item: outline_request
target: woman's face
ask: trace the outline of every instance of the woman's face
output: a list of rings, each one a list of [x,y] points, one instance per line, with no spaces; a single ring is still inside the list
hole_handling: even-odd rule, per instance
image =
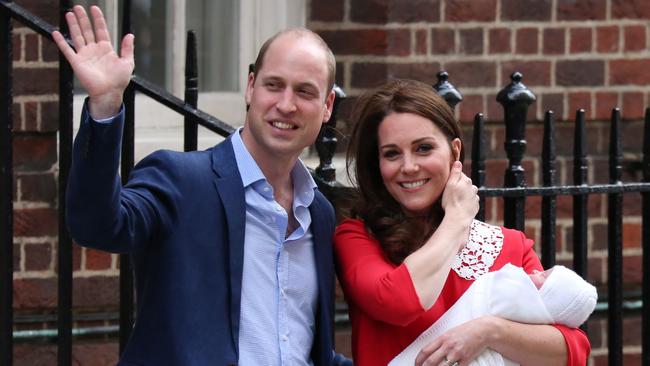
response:
[[[450,145],[448,139],[443,133],[431,120],[412,113],[390,113],[381,122],[378,129],[379,165],[383,182],[387,190],[409,215],[424,215],[429,213],[431,208],[441,197],[448,179],[453,161],[457,159],[460,153],[461,143],[458,138],[454,139]]]

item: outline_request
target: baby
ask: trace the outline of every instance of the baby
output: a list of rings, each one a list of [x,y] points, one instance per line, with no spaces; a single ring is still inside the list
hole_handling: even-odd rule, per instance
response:
[[[448,330],[461,324],[484,315],[492,315],[518,322],[536,324],[560,324],[575,328],[584,323],[594,309],[597,301],[597,293],[595,287],[584,280],[574,272],[563,266],[556,266],[546,271],[527,274],[522,268],[508,264],[499,270],[488,273],[477,279],[450,309],[403,351],[390,362],[389,366],[414,366],[416,356],[423,347]],[[518,365],[490,349],[486,349],[469,366]]]

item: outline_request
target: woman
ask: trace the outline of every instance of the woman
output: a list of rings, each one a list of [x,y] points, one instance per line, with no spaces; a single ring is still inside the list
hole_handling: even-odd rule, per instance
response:
[[[521,267],[528,273],[543,269],[533,249],[533,243],[517,231],[493,226],[473,220],[478,208],[477,189],[462,172],[463,148],[460,129],[445,101],[428,85],[416,81],[394,80],[360,98],[355,111],[353,131],[348,152],[348,172],[354,171],[359,197],[350,218],[343,221],[334,235],[339,267],[339,278],[349,303],[353,332],[353,349],[355,366],[386,365],[452,306],[475,279],[508,263]],[[489,348],[516,362],[528,365],[584,365],[591,347],[583,331],[559,325],[538,325],[518,323],[493,316],[483,316],[453,328],[423,348],[416,360],[416,365],[466,365],[485,349]]]

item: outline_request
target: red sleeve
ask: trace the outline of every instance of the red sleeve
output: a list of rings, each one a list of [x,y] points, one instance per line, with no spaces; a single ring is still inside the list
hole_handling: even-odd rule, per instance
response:
[[[554,325],[562,334],[565,340],[567,348],[567,366],[585,366],[591,349],[589,341],[585,333],[580,328],[571,328],[560,324]],[[527,273],[531,273],[534,269],[543,270],[540,260],[533,248],[533,241],[525,237],[524,234],[518,231],[503,229],[505,240],[508,240],[508,236],[519,236],[519,241],[523,247],[522,267]],[[513,242],[518,241],[514,239]]]
[[[339,280],[347,296],[363,311],[376,320],[395,325],[403,326],[409,324],[425,311],[420,303],[407,268],[404,264],[396,266],[386,258],[378,242],[370,236],[362,222],[358,220],[346,220],[337,227],[334,237],[334,244],[337,257]]]

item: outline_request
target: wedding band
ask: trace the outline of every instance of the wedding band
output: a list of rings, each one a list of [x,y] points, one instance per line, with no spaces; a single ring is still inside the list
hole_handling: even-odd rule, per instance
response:
[[[444,359],[446,365],[451,366],[459,366],[459,365],[458,361],[453,362],[451,361],[446,357]]]

